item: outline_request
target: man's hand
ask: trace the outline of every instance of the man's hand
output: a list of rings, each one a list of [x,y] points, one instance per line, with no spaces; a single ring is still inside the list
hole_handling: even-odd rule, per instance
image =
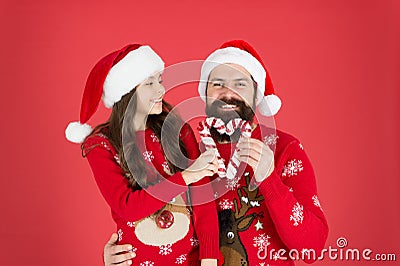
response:
[[[244,162],[250,165],[253,169],[254,175],[257,182],[261,182],[265,179],[271,174],[274,169],[274,156],[273,152],[269,147],[269,146],[265,144],[261,141],[257,139],[250,138],[246,138],[241,141],[238,145],[239,151],[239,159]]]
[[[129,244],[119,245],[116,244],[118,239],[118,234],[114,233],[113,233],[107,243],[105,244],[104,249],[104,265],[107,266],[117,265],[122,266],[126,265],[127,266],[132,264],[132,260],[130,260],[136,256],[136,254],[135,253],[131,251],[133,246]]]

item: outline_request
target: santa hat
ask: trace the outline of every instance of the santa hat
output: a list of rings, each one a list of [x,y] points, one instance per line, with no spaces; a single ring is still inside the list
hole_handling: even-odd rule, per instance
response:
[[[209,55],[202,66],[200,81],[198,87],[199,94],[204,101],[206,98],[207,81],[212,70],[216,67],[221,64],[231,63],[239,65],[245,68],[251,75],[257,84],[257,103],[260,113],[266,116],[273,116],[278,112],[281,106],[281,101],[279,97],[274,94],[274,88],[269,74],[258,53],[246,42],[242,40],[234,40],[225,43],[218,49]]]
[[[86,123],[97,110],[101,97],[106,108],[110,108],[124,96],[142,82],[155,73],[164,70],[164,62],[149,46],[137,44],[130,44],[117,51],[109,54],[102,58],[94,67],[89,74],[86,84],[83,96],[80,113],[80,122],[71,122],[66,129],[65,133],[68,140],[75,143],[81,143],[91,133],[92,128]]]

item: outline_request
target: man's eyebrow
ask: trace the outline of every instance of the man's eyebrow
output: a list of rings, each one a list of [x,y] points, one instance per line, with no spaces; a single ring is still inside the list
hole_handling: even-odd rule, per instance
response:
[[[237,79],[233,79],[233,81],[252,81],[248,78],[235,78]],[[224,81],[227,79],[219,78],[213,78],[208,81]]]
[[[248,78],[236,78],[238,79],[233,79],[233,81],[246,81],[250,82],[251,80]]]

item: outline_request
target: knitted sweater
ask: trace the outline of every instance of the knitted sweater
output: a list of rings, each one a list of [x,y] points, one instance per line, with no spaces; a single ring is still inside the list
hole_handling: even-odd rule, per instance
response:
[[[314,249],[317,256],[323,248],[328,235],[328,226],[318,199],[315,176],[310,162],[300,142],[291,135],[261,126],[257,126],[252,133],[252,137],[261,140],[275,150],[274,157],[275,168],[271,175],[267,178],[253,191],[249,190],[249,184],[253,176],[253,169],[248,165],[242,162],[235,178],[231,180],[219,178],[215,176],[212,183],[217,197],[216,202],[219,213],[220,239],[221,250],[225,261],[225,265],[249,265],[253,266],[268,265],[293,265],[294,261],[290,259],[289,253],[290,249],[292,257],[298,257],[309,263],[315,261],[311,250],[307,253],[307,249]],[[225,163],[227,165],[237,143],[216,143],[217,147]]]
[[[87,158],[100,191],[111,209],[112,216],[117,225],[117,230],[120,244],[130,243],[137,255],[134,261],[134,265],[199,265],[199,260],[203,258],[219,258],[218,221],[215,202],[194,206],[190,208],[178,204],[188,204],[188,187],[185,183],[180,172],[171,175],[160,142],[151,129],[137,132],[137,143],[147,164],[155,169],[166,179],[160,180],[156,184],[140,190],[133,190],[128,186],[128,182],[119,164],[119,159],[115,149],[104,135],[100,134],[89,137],[84,143],[84,147],[87,152]],[[191,128],[186,124],[182,129],[180,136],[187,149],[189,159],[195,159],[200,155],[196,139]],[[174,214],[174,220],[173,225],[166,229],[160,229],[154,221],[164,208]],[[209,184],[209,178],[204,178],[191,186],[203,185],[202,193],[212,193],[212,188]],[[147,180],[153,180],[158,177],[153,172],[148,172]],[[194,189],[190,196],[194,201],[199,196]]]

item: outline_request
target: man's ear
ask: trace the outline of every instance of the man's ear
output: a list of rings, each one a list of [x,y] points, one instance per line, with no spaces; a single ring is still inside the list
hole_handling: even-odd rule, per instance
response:
[[[258,103],[258,95],[257,91],[258,93],[257,89],[258,85],[254,80],[253,78],[252,78],[254,85],[253,83],[254,87],[254,93],[253,91],[254,95],[254,106],[255,108],[257,101]]]

